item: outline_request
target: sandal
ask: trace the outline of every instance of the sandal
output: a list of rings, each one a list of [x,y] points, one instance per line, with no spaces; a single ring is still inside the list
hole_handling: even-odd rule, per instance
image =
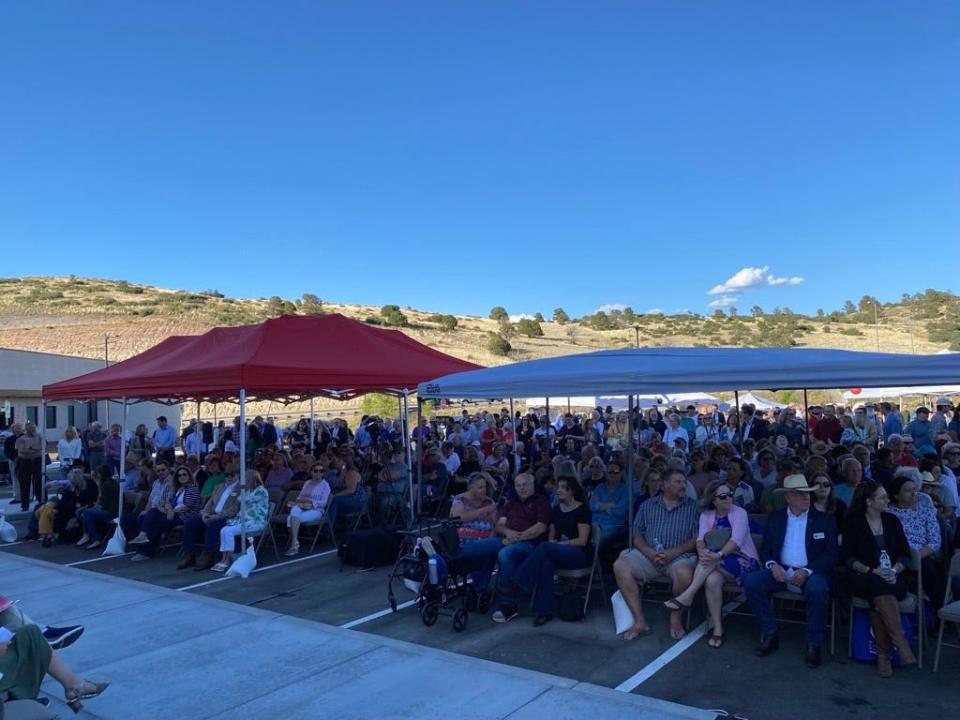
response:
[[[89,550],[94,550],[102,546],[104,542],[100,541],[96,541],[86,546],[84,549]]]
[[[639,630],[626,630],[621,637],[623,641],[631,641],[639,638],[648,636],[652,634],[653,630],[651,626],[647,626],[645,629]]]
[[[292,546],[283,554],[288,557],[292,557],[298,555],[300,549],[299,545],[295,546]]]
[[[229,567],[226,563],[222,562],[219,562],[210,569],[215,572],[225,572]]]
[[[71,689],[65,690],[65,698],[67,706],[75,713],[79,713],[83,707],[82,700],[86,700],[94,698],[100,695],[109,687],[109,683],[98,683],[87,681],[82,681],[79,687]],[[93,691],[83,692],[84,687],[94,687]]]
[[[725,639],[725,635],[726,634],[722,633],[719,635],[712,634],[708,637],[707,642],[708,646],[714,649],[719,649],[723,644]]]
[[[681,612],[689,610],[691,606],[683,603],[676,597],[662,603],[666,608],[674,612]]]

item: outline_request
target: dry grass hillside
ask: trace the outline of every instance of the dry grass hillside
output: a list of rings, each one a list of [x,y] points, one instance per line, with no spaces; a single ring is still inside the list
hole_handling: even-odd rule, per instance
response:
[[[778,309],[766,314],[756,307],[750,316],[711,315],[637,316],[627,313],[599,314],[561,323],[550,320],[521,326],[484,317],[457,316],[455,329],[443,328],[444,316],[408,308],[395,308],[402,316],[373,306],[342,305],[307,295],[296,301],[281,298],[243,299],[225,297],[215,291],[194,293],[110,280],[70,277],[0,278],[0,346],[86,357],[103,357],[105,334],[109,339],[110,360],[120,360],[141,352],[173,334],[198,334],[214,326],[252,323],[285,313],[338,312],[359,320],[396,326],[410,336],[444,352],[487,366],[528,359],[633,345],[638,333],[641,346],[795,346],[874,350],[877,344],[871,298],[864,298],[857,307],[850,302],[845,309],[809,317]],[[880,348],[884,351],[930,353],[946,348],[960,349],[960,299],[950,293],[929,291],[878,307]],[[503,356],[490,351],[491,334],[506,338],[512,348]],[[544,315],[552,319],[553,310],[543,309]]]

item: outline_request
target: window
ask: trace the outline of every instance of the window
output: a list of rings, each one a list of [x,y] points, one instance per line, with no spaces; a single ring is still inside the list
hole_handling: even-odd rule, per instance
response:
[[[67,423],[68,425],[76,427],[76,420],[75,422],[76,414],[76,409],[74,405],[70,405],[67,409],[68,415],[68,419]]]
[[[38,423],[39,411],[39,406],[26,406],[26,416],[27,422],[30,422],[36,424]]]
[[[48,405],[46,408],[45,429],[56,429],[57,425],[57,406]]]

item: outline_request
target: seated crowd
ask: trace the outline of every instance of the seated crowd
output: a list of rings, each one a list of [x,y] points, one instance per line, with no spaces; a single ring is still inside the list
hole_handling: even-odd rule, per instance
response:
[[[806,665],[818,666],[831,598],[843,593],[868,600],[882,674],[890,674],[889,649],[895,645],[904,664],[912,659],[898,622],[897,601],[907,594],[911,547],[920,553],[926,592],[934,609],[944,599],[947,565],[956,541],[957,476],[960,472],[959,425],[950,402],[941,399],[934,414],[920,406],[912,420],[887,403],[850,408],[810,406],[807,418],[787,407],[769,419],[749,405],[725,414],[718,409],[636,410],[633,418],[600,407],[582,419],[566,412],[555,423],[534,413],[467,413],[441,422],[423,419],[410,436],[416,451],[414,502],[427,513],[458,518],[462,556],[477,558],[476,590],[492,593],[493,570],[498,568],[493,621],[509,622],[529,597],[536,626],[549,622],[555,613],[554,571],[590,567],[596,554],[609,565],[635,621],[622,637],[628,641],[651,633],[638,586],[661,581],[669,587],[669,634],[678,639],[685,635],[684,616],[702,589],[713,625],[706,642],[715,649],[724,645],[723,592],[742,590],[760,624],[759,657],[777,650],[780,637],[770,598],[776,592],[794,593],[806,601]],[[403,523],[411,485],[401,421],[365,417],[353,432],[343,420],[299,422],[286,433],[258,416],[243,432],[246,457],[240,458],[239,422],[207,430],[191,424],[180,439],[185,455],[173,453],[165,418],[151,435],[141,424],[126,445],[122,486],[115,477],[121,457],[114,447],[119,428],[90,444],[80,434],[78,451],[62,479],[46,487],[48,500],[37,503],[29,537],[49,544],[76,532],[78,547],[100,548],[122,503],[122,525],[137,563],[152,558],[172,529],[182,528],[180,569],[225,570],[233,559],[238,535],[261,533],[270,521],[270,496],[283,497],[289,556],[300,552],[301,527],[351,516],[367,508],[377,523]],[[247,463],[246,487],[240,488],[240,463]],[[22,488],[29,500],[33,476]]]

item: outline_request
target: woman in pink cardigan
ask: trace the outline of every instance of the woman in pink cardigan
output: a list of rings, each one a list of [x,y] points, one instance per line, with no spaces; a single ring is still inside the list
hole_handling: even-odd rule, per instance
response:
[[[705,586],[706,599],[712,623],[712,632],[707,641],[711,648],[720,648],[724,641],[722,618],[722,587],[728,583],[742,584],[744,575],[759,568],[759,557],[750,532],[748,512],[734,503],[734,490],[725,481],[715,480],[708,485],[701,499],[702,512],[700,516],[698,538],[696,542],[699,559],[691,584],[684,592],[663,604],[670,610],[677,611],[689,608],[697,592]]]

